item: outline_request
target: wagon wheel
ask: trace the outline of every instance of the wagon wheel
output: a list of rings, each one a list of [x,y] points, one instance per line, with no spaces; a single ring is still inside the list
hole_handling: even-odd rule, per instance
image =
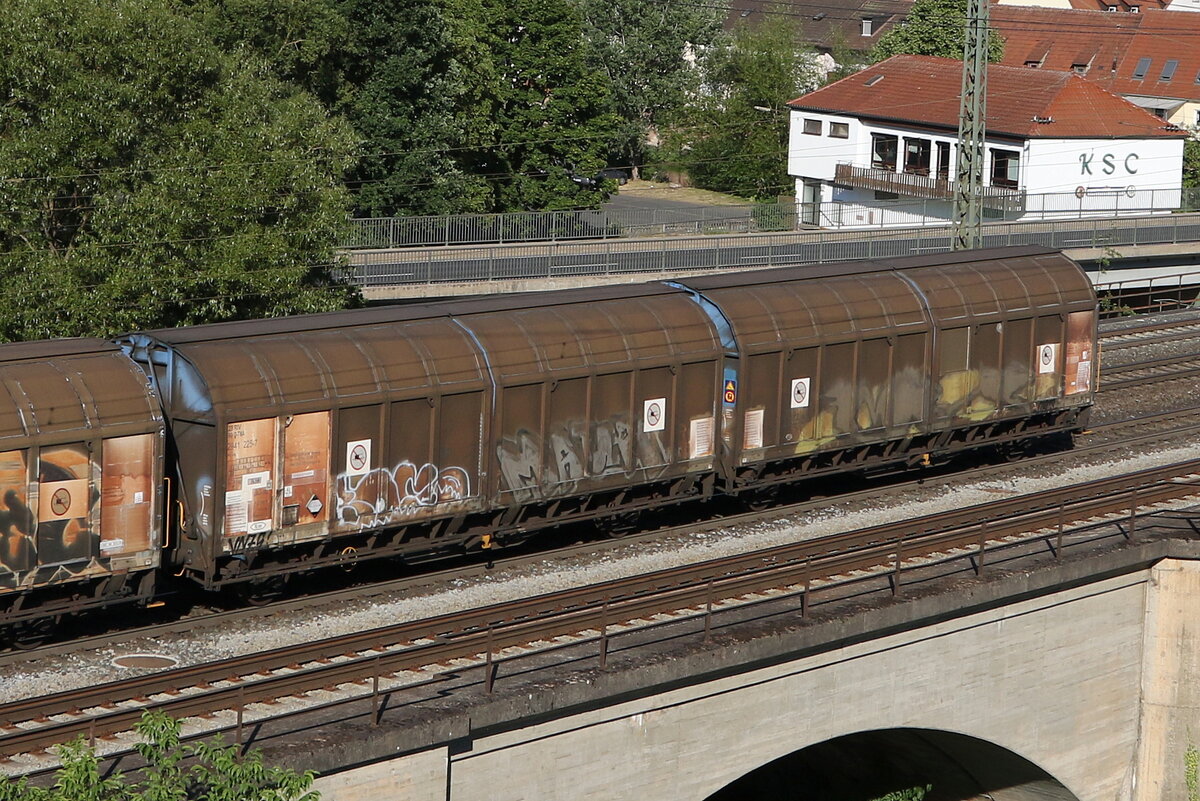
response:
[[[58,620],[54,616],[40,619],[22,622],[13,625],[8,632],[7,639],[15,648],[22,650],[29,650],[45,644],[53,638],[58,628]]]
[[[264,606],[280,599],[285,593],[287,582],[287,576],[269,576],[259,579],[253,580],[242,586],[240,591],[245,603],[251,606]]]
[[[603,519],[599,522],[599,526],[607,537],[615,539],[631,534],[640,529],[641,510],[632,510],[618,513]]]
[[[764,511],[778,505],[781,493],[781,488],[777,485],[752,491],[745,494],[742,497],[746,505],[751,511],[758,512]]]

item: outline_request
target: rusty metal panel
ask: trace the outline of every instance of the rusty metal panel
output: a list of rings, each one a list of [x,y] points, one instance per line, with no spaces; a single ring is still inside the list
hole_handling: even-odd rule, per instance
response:
[[[229,423],[226,427],[226,456],[223,533],[225,537],[252,534],[265,534],[274,528],[274,499],[276,483],[276,418],[265,418]]]
[[[771,351],[784,344],[793,347],[828,341],[851,339],[883,330],[923,329],[925,324],[921,300],[913,288],[892,274],[879,272],[856,276],[842,276],[819,280],[806,278],[767,285],[730,286],[708,290],[704,293],[720,307],[732,324],[739,344],[745,353]]]
[[[153,536],[155,486],[158,482],[155,459],[155,436],[150,434],[108,438],[102,441],[100,506],[100,555],[111,557],[136,554],[153,548],[157,538]]]
[[[283,412],[289,409],[328,402],[336,405],[339,398],[353,399],[354,403],[401,394],[415,388],[424,396],[439,386],[465,384],[481,387],[487,384],[482,358],[468,336],[450,320],[438,319],[383,326],[369,326],[339,331],[302,332],[286,337],[251,338],[237,342],[222,341],[189,343],[179,347],[179,352],[203,376],[213,406],[226,416],[243,412]]]
[[[36,566],[37,554],[34,536],[35,526],[34,516],[29,506],[29,484],[28,453],[22,449],[0,453],[0,497],[4,498],[3,526],[0,530],[0,591],[16,587],[22,575]]]
[[[114,569],[151,569],[160,561],[155,511],[162,466],[161,412],[144,374],[112,344],[97,340],[63,340],[0,346],[0,379],[7,393],[0,414],[0,591],[102,576]],[[128,520],[119,519],[124,508],[132,510]]]
[[[94,495],[91,491],[92,465],[88,448],[85,443],[71,443],[41,449],[38,460],[37,547],[39,565],[47,566],[73,562],[86,561],[99,554],[95,533],[96,529],[92,519],[95,510]]]
[[[1003,328],[1003,345],[1001,387],[1001,394],[1004,408],[1018,410],[1025,407],[1032,399],[1031,383],[1033,378],[1033,319],[1006,321]]]
[[[1095,350],[1096,312],[1089,310],[1069,313],[1067,323],[1066,362],[1065,376],[1066,380],[1065,395],[1074,395],[1089,392],[1094,386],[1093,376],[1097,365]]]
[[[489,355],[489,363],[499,382],[519,381],[522,377],[588,371],[605,364],[646,362],[664,364],[721,352],[711,321],[688,294],[675,290],[644,297],[630,295],[615,301],[549,304],[525,310],[471,314],[458,319],[474,334]]]
[[[963,263],[911,269],[905,273],[924,292],[935,321],[951,326],[956,320],[966,320],[974,323],[1027,317],[1050,310],[1055,312],[1095,307],[1096,301],[1091,283],[1077,264],[1060,253],[969,260]]]
[[[307,526],[313,529],[310,533],[323,535],[329,517],[330,455],[331,422],[329,410],[290,415],[285,419],[283,429],[283,462],[281,508],[281,526]]]

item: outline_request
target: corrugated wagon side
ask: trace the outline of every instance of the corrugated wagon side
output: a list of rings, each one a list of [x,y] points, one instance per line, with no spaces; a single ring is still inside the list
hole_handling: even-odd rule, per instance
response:
[[[729,320],[738,344],[733,487],[759,487],[825,472],[927,463],[982,444],[1020,448],[1034,435],[1077,430],[1085,424],[1096,373],[1096,298],[1088,278],[1074,262],[1058,253],[1038,248],[1009,248],[841,265],[822,265],[689,279],[685,283],[712,301]]]
[[[114,345],[100,340],[70,339],[0,346],[0,381],[4,388],[4,403],[0,403],[0,629],[7,629],[15,640],[33,639],[62,615],[118,604],[152,599],[162,546],[163,476],[163,423],[158,402],[144,375]]]

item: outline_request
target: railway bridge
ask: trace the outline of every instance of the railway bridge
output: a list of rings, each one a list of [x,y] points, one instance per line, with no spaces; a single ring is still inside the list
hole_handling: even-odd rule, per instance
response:
[[[1078,799],[1082,801],[1185,799],[1196,791],[1195,758],[1200,741],[1200,628],[1193,610],[1200,605],[1200,542],[1194,533],[1199,512],[1174,516],[1166,529],[1072,556],[1036,555],[973,575],[945,576],[884,597],[848,596],[836,609],[785,620],[747,618],[706,638],[661,643],[652,650],[613,650],[602,669],[592,658],[547,673],[535,670],[499,678],[491,693],[449,694],[438,703],[387,710],[377,727],[345,721],[315,728],[306,742],[269,747],[270,758],[324,773],[317,783],[327,800],[477,801],[638,798],[677,801],[795,798],[864,801],[928,783],[931,799]]]

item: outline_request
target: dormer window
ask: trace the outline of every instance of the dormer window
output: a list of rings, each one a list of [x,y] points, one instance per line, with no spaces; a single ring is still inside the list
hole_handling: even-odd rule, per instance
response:
[[[1076,73],[1082,75],[1087,74],[1089,65],[1076,63],[1072,65],[1072,70]]]
[[[1119,11],[1119,7],[1115,5],[1109,5],[1105,8],[1107,12],[1117,12]]]
[[[874,31],[874,19],[870,17],[865,17],[861,19],[861,35],[864,37],[869,37],[873,35]]]
[[[1140,11],[1140,7],[1135,5],[1134,5],[1129,8],[1130,13],[1139,13]]]

